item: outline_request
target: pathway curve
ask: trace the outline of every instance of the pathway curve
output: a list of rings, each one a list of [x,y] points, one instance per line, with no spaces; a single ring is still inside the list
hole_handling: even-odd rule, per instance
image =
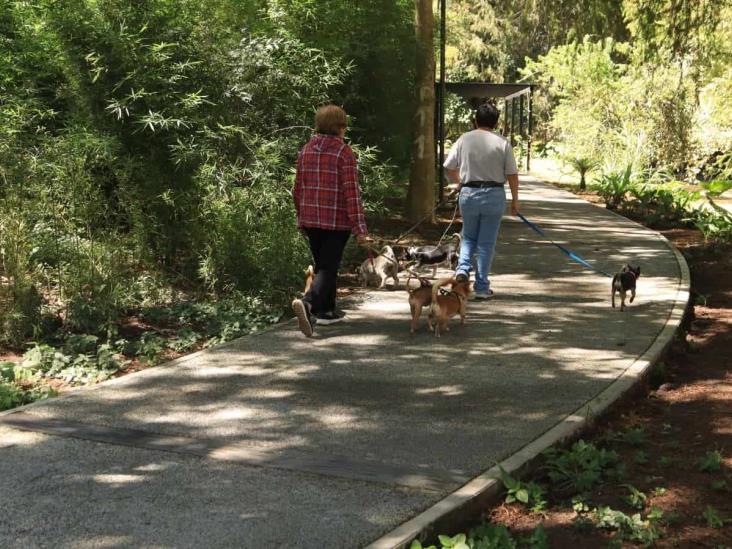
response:
[[[362,547],[424,510],[552,428],[615,381],[653,344],[675,308],[684,266],[661,236],[560,190],[531,179],[523,179],[523,212],[555,238],[605,270],[614,271],[628,260],[643,266],[636,301],[625,314],[610,308],[609,280],[575,265],[515,219],[504,220],[492,284],[498,296],[488,302],[470,303],[468,323],[437,339],[427,332],[423,319],[420,332],[410,336],[407,296],[403,291],[374,291],[349,313],[350,322],[320,329],[311,341],[301,336],[293,322],[170,363],[0,416],[0,546],[7,548],[52,547]]]

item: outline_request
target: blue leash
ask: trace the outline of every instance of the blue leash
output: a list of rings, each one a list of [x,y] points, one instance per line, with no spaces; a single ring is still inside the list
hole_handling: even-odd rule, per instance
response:
[[[612,279],[613,275],[612,275],[595,267],[578,255],[561,245],[556,243],[549,237],[546,234],[540,227],[530,221],[520,213],[517,213],[518,217],[536,233],[543,237],[569,257],[573,261],[587,268]]]

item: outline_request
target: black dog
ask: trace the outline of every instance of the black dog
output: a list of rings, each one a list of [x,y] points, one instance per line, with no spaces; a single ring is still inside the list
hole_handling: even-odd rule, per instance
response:
[[[634,267],[628,264],[621,269],[612,279],[611,294],[612,307],[615,308],[615,293],[618,292],[621,300],[620,310],[624,312],[626,294],[629,290],[631,294],[629,301],[631,303],[634,301],[636,293],[636,282],[640,275],[641,271],[640,266]]]
[[[454,268],[459,256],[460,248],[460,234],[454,233],[452,242],[444,243],[438,246],[431,245],[415,247],[410,247],[406,249],[403,259],[415,262],[414,266],[418,268],[424,265],[433,265],[433,271],[432,277],[436,277],[436,272],[438,264],[443,264],[449,268]]]

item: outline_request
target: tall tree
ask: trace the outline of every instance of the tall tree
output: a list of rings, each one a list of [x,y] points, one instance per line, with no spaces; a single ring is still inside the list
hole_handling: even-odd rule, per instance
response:
[[[432,0],[415,0],[416,14],[415,26],[417,47],[416,54],[416,85],[418,97],[418,104],[413,122],[414,125],[409,189],[407,199],[406,216],[415,222],[428,217],[433,221],[435,196],[435,141],[434,128],[435,94],[434,20]]]

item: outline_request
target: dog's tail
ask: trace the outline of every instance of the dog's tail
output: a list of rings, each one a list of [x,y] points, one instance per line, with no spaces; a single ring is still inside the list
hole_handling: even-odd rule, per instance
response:
[[[432,285],[432,293],[431,310],[434,311],[437,306],[438,297],[439,289],[449,284],[453,284],[457,281],[454,278],[450,277],[448,278],[440,279]]]
[[[310,289],[312,285],[315,275],[314,269],[313,265],[309,265],[305,272],[305,280],[303,292],[303,295],[307,293]]]

